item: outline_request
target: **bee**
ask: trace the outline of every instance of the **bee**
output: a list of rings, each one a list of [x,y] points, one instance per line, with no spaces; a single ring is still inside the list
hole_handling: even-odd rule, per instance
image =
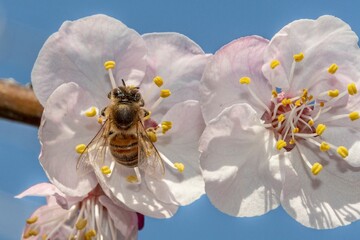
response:
[[[80,156],[77,164],[77,168],[89,168],[95,162],[101,164],[104,160],[107,149],[109,149],[114,161],[123,166],[133,168],[138,167],[143,170],[148,174],[159,176],[164,175],[165,169],[163,161],[158,151],[149,137],[144,126],[144,120],[150,113],[144,107],[145,103],[139,91],[139,87],[127,86],[122,79],[123,86],[115,88],[109,92],[108,97],[111,103],[101,111],[101,115],[106,119],[99,131],[86,147],[84,152]],[[89,151],[95,148],[95,153],[89,156]]]

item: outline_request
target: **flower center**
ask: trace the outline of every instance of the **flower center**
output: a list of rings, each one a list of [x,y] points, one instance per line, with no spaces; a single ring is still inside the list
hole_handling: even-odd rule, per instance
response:
[[[321,122],[319,121],[321,114],[328,112],[336,106],[334,104],[348,95],[353,95],[357,93],[357,88],[354,82],[347,85],[347,91],[340,92],[338,89],[330,89],[315,96],[312,95],[308,89],[299,90],[298,95],[292,95],[280,89],[275,88],[273,89],[268,103],[264,103],[249,86],[252,79],[246,76],[239,79],[239,83],[248,86],[249,92],[265,111],[261,118],[266,129],[272,130],[277,141],[275,148],[279,151],[283,150],[288,151],[292,151],[296,146],[302,159],[311,170],[315,176],[322,170],[322,165],[316,161],[313,165],[302,152],[302,146],[297,143],[300,141],[307,141],[318,146],[320,151],[324,152],[331,149],[336,151],[338,155],[345,159],[348,155],[348,149],[344,146],[336,146],[330,143],[323,141],[321,136],[327,127],[324,123],[344,118],[348,118],[352,121],[359,119],[359,112],[354,112],[343,114],[335,115]],[[304,59],[304,54],[300,53],[293,56],[293,62],[290,70],[288,82],[290,86],[294,76],[296,65]],[[269,62],[270,71],[277,71],[282,62],[276,59]],[[331,64],[326,70],[328,74],[335,74],[339,67],[335,64]]]

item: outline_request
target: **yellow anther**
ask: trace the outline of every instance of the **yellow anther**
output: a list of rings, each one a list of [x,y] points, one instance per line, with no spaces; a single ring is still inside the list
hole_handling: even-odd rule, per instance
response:
[[[311,172],[314,174],[312,175],[317,175],[323,168],[323,167],[320,163],[316,162],[317,163],[314,163],[311,169]]]
[[[169,130],[172,128],[172,122],[170,121],[163,121],[161,124],[162,129],[162,133],[164,134]]]
[[[328,69],[328,71],[330,74],[334,74],[338,69],[338,65],[334,63],[333,64],[332,63]]]
[[[137,183],[138,182],[138,178],[137,177],[133,175],[129,175],[126,179],[129,183]]]
[[[295,106],[296,106],[298,107],[302,105],[302,101],[299,99],[295,102]]]
[[[336,90],[329,90],[328,92],[328,96],[333,97],[333,98],[338,96],[339,94],[339,90],[335,89]]]
[[[297,62],[299,62],[303,60],[304,56],[304,55],[301,51],[300,53],[293,55],[294,60]]]
[[[298,133],[299,131],[299,127],[298,129],[297,127],[293,129],[293,133]]]
[[[350,120],[353,121],[354,121],[360,118],[359,112],[354,111],[356,112],[351,112],[349,115]]]
[[[111,173],[111,168],[110,170],[109,166],[108,166],[104,165],[106,166],[101,167],[101,172],[105,175],[107,175]]]
[[[47,240],[48,238],[47,234],[43,234],[41,238],[43,240]]]
[[[313,95],[311,95],[306,99],[309,101],[311,101],[313,99]]]
[[[147,129],[147,134],[151,142],[155,142],[157,141],[157,137],[156,133],[153,129],[149,129],[148,131]]]
[[[161,87],[163,84],[163,79],[159,76],[157,76],[153,78],[153,82],[159,87]]]
[[[106,70],[113,69],[116,65],[115,61],[106,61],[104,64],[104,66]]]
[[[97,111],[96,107],[91,107],[90,109],[85,112],[85,116],[89,117],[93,117],[97,115]]]
[[[323,102],[321,102],[319,103],[320,107],[324,107],[325,103]]]
[[[240,83],[241,84],[250,84],[251,80],[251,78],[249,77],[242,77],[242,79],[241,77],[239,81]]]
[[[308,122],[309,126],[313,126],[314,124],[314,122],[311,118]]]
[[[170,90],[168,89],[162,89],[160,92],[160,97],[165,98],[169,97],[171,94]]]
[[[278,95],[277,92],[275,91],[277,90],[272,90],[272,95],[275,99]]]
[[[292,138],[289,142],[289,144],[293,145],[294,143],[295,145],[295,139]]]
[[[184,167],[185,168],[183,163],[180,163],[176,162],[175,164],[174,162],[174,167],[178,169],[177,170],[181,173],[184,171]]]
[[[276,146],[277,150],[281,150],[283,148],[287,146],[287,143],[283,140],[281,139],[277,141]]]
[[[77,222],[75,226],[77,230],[82,230],[86,227],[87,223],[87,220],[83,218],[81,219]]]
[[[285,119],[285,118],[284,114],[280,114],[277,118],[280,123],[284,121]]]
[[[301,97],[307,98],[308,93],[308,89],[303,89],[303,91]]]
[[[326,129],[326,125],[322,124],[319,124],[316,128],[316,134],[320,136],[321,134],[322,136],[322,134]]]
[[[80,154],[82,154],[86,149],[86,145],[84,144],[78,144],[75,148],[76,152]]]
[[[103,123],[103,121],[102,117],[99,117],[98,119],[98,123],[101,124]]]
[[[93,229],[89,230],[89,231],[85,233],[85,240],[91,240],[91,238],[96,236],[96,231]]]
[[[348,155],[348,150],[347,148],[343,146],[339,146],[337,149],[337,153],[343,158],[346,158]]]
[[[39,231],[35,229],[31,229],[24,235],[27,235],[27,238],[33,236],[37,236],[39,232],[37,232]],[[24,237],[25,239],[25,236]]]
[[[26,220],[27,225],[28,224],[32,224],[34,223],[39,219],[37,218],[39,217],[36,216],[32,217]]]
[[[355,84],[356,83],[351,83],[349,84],[348,85],[348,91],[349,95],[353,95],[357,93],[357,88]]]
[[[320,150],[323,152],[328,151],[330,149],[330,145],[326,142],[322,142],[320,145]]]
[[[148,116],[147,114],[144,118],[144,120],[146,120],[150,119],[151,115],[151,111],[148,111]]]
[[[279,64],[280,66],[280,61],[278,60],[272,60],[270,63],[270,65],[271,69],[275,69]]]
[[[287,98],[284,99],[280,102],[285,106],[291,104],[291,100]]]

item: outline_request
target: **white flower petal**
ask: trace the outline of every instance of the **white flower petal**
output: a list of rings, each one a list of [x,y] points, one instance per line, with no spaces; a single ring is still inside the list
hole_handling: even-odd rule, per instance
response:
[[[63,83],[70,82],[76,83],[98,99],[103,99],[112,88],[106,71],[104,67],[104,61],[114,60],[117,64],[114,70],[118,86],[121,84],[121,79],[123,79],[129,84],[138,85],[145,73],[146,67],[145,55],[146,53],[146,47],[144,42],[140,35],[133,30],[128,28],[121,22],[113,18],[103,15],[95,15],[74,21],[65,22],[57,32],[50,36],[42,48],[36,61],[32,73],[32,83],[36,94],[40,102],[44,105],[47,99],[54,90]]]
[[[206,67],[201,82],[201,91],[202,108],[205,122],[209,122],[213,118],[214,118],[225,108],[237,103],[249,103],[257,112],[260,118],[265,111],[265,108],[258,103],[248,90],[248,86],[256,93],[257,97],[266,105],[270,105],[271,93],[271,87],[267,80],[263,76],[261,70],[263,63],[263,52],[268,43],[268,40],[255,36],[251,36],[238,39],[226,45],[216,52],[212,59]],[[239,79],[243,77],[251,77],[251,83],[247,86],[239,83]]]
[[[205,182],[205,189],[211,201],[219,210],[233,216],[252,216],[261,215],[275,208],[279,205],[279,200],[281,185],[278,174],[278,162],[269,161],[271,156],[275,154],[275,140],[273,134],[262,126],[258,119],[255,111],[248,104],[237,104],[225,109],[217,118],[212,120],[206,128],[202,137],[200,147],[202,151],[200,160]]]
[[[180,173],[175,169],[171,168],[165,163],[166,168],[165,175],[162,179],[156,179],[151,177],[146,177],[146,182],[149,188],[157,197],[160,200],[168,203],[184,205],[190,204],[204,194],[204,182],[200,170],[199,159],[198,142],[205,126],[201,113],[200,106],[198,101],[188,100],[172,107],[163,118],[163,121],[172,121],[172,128],[166,134],[158,136],[158,140],[155,144],[156,148],[170,160],[174,163],[176,162],[184,164],[185,168],[184,172]]]
[[[143,35],[145,41],[148,48],[148,66],[145,79],[141,84],[141,90],[146,93],[145,99],[146,105],[153,114],[152,117],[158,120],[162,119],[160,114],[165,114],[173,105],[186,100],[199,100],[198,86],[204,69],[210,55],[205,54],[201,48],[197,44],[187,37],[178,33],[152,33]],[[160,89],[171,89],[171,96],[164,100],[158,108],[154,109],[149,108],[159,97],[160,90],[152,81],[155,76],[161,76],[165,82]]]
[[[82,196],[86,194],[96,186],[97,181],[93,173],[85,174],[80,174],[76,166],[80,155],[75,151],[75,147],[79,144],[83,144],[87,145],[96,134],[100,127],[96,118],[88,118],[80,113],[94,105],[94,99],[75,83],[68,83],[60,86],[54,92],[48,99],[43,116],[42,123],[39,130],[39,138],[42,145],[42,151],[39,158],[40,162],[51,182],[60,190],[66,194],[72,196]]]
[[[103,190],[113,201],[119,201],[135,211],[147,216],[158,218],[168,218],[172,216],[176,213],[178,206],[173,204],[167,204],[160,201],[157,198],[147,187],[143,178],[141,184],[131,183],[127,181],[127,176],[136,176],[134,169],[122,166],[116,163],[110,177],[104,175],[101,171],[101,166],[94,166],[94,171]],[[109,150],[107,153],[105,160],[103,164],[110,167],[112,161],[114,161]],[[142,179],[145,173],[141,172]]]
[[[320,162],[323,166],[322,170],[318,175],[313,176],[310,170],[301,159],[298,151],[294,148],[280,163],[281,173],[283,176],[283,187],[281,199],[281,203],[284,209],[297,221],[306,226],[319,229],[326,229],[346,225],[360,218],[360,192],[359,188],[360,180],[360,168],[354,168],[350,166],[344,161],[336,157],[332,157],[320,152],[315,145],[305,142],[301,142],[301,151],[311,163]]]
[[[302,19],[289,24],[279,31],[271,40],[268,47],[265,52],[263,72],[267,79],[274,82],[275,87],[286,88],[290,80],[291,70],[293,62],[293,55],[303,52],[304,56],[302,61],[295,63],[295,69],[289,92],[297,93],[304,88],[308,88],[315,97],[321,92],[336,88],[343,90],[344,83],[359,79],[359,48],[357,44],[358,38],[348,25],[338,18],[331,16],[322,16],[315,20]],[[328,69],[334,62],[339,67],[335,74],[329,74]],[[280,61],[280,66],[274,69],[269,68],[270,63],[275,59]],[[280,76],[275,77],[271,75],[275,73]]]

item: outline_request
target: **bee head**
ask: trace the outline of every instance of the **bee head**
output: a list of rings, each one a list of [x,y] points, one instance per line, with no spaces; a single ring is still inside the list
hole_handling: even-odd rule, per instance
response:
[[[141,95],[139,91],[139,87],[128,86],[127,87],[123,81],[123,85],[125,86],[120,86],[116,88],[109,92],[108,97],[110,99],[116,99],[121,103],[135,103],[139,102],[142,98]]]

